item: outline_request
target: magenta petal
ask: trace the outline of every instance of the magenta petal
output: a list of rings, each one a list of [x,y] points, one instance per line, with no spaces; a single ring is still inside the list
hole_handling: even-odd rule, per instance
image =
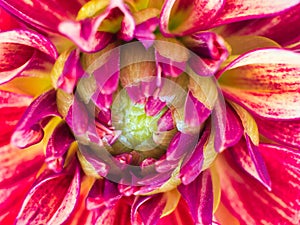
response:
[[[221,34],[228,35],[253,35],[264,36],[269,38],[275,41],[281,45],[286,46],[300,41],[299,28],[298,30],[300,16],[299,12],[300,8],[300,3],[298,5],[276,16],[259,19],[254,20],[250,20],[246,22],[231,24],[226,25],[224,30]]]
[[[110,209],[114,207],[117,202],[122,196],[119,191],[118,189],[118,185],[106,179],[98,179],[100,180],[96,180],[91,190],[90,191],[86,200],[86,206],[88,210],[99,208],[104,206],[105,208]]]
[[[172,116],[172,112],[169,108],[160,118],[158,121],[157,126],[158,124],[157,129],[157,130],[161,132],[164,131],[168,131],[174,129],[175,127],[174,121]]]
[[[21,150],[14,147],[10,145],[5,145],[0,147],[0,152],[1,156],[0,161],[1,165],[0,170],[0,188],[4,188],[9,186],[15,183],[17,183],[25,177],[28,177],[34,174],[36,174],[44,162],[44,157],[42,149],[34,150]]]
[[[233,158],[230,156],[230,152],[226,152],[226,157],[219,160],[217,164],[222,191],[221,200],[223,203],[239,221],[241,225],[260,224],[262,220],[267,224],[299,224],[299,214],[300,208],[299,197],[300,169],[299,171],[300,156],[299,151],[274,145],[260,144],[259,150],[262,155],[267,167],[272,183],[272,191],[270,192],[250,176],[245,173],[235,162]]]
[[[84,74],[85,73],[81,65],[80,60],[80,51],[77,49],[71,52],[66,61],[64,65],[64,67],[62,73],[58,79],[57,83],[57,87],[62,88],[65,92],[69,93],[73,93],[73,91],[77,82]]]
[[[192,56],[189,60],[189,65],[195,72],[201,76],[210,76],[214,74],[219,68],[222,62],[224,62],[228,56],[228,51],[222,38],[216,34],[212,32],[200,32],[184,38],[182,42],[198,56]]]
[[[66,153],[74,139],[74,138],[71,132],[68,127],[65,123],[62,123],[56,127],[49,139],[46,150],[46,160],[45,160],[48,165],[48,167],[56,172],[61,172],[63,168],[65,162],[65,158],[64,154]]]
[[[229,104],[226,104],[226,116],[227,121],[226,122],[225,141],[224,147],[226,148],[234,145],[238,143],[241,138],[243,134],[244,129],[239,118],[235,112]]]
[[[159,23],[159,22],[158,18],[154,17],[155,18],[151,18],[140,24],[136,25],[134,33],[135,38],[139,40],[144,46],[146,49],[150,47],[154,43],[155,37],[154,32],[156,29]]]
[[[288,9],[298,4],[300,0],[279,0],[259,2],[255,2],[251,0],[230,0],[225,2],[223,9],[216,20],[211,26],[216,26],[220,25],[239,21],[248,19],[259,18],[265,17],[269,15],[275,14]]]
[[[282,144],[297,148],[298,147],[300,146],[300,120],[283,121],[262,119],[256,116],[255,120],[258,126],[259,132],[264,136],[272,140]]]
[[[43,119],[46,119],[50,117],[56,116],[60,116],[57,110],[56,101],[56,90],[51,90],[36,98],[32,103],[27,109],[23,116],[19,122],[16,129],[11,138],[11,143],[20,148],[24,148],[39,142],[43,137],[44,133],[43,133]],[[48,122],[49,120],[44,121],[44,122]]]
[[[205,170],[191,183],[187,185],[182,184],[177,187],[183,198],[187,203],[189,207],[194,220],[195,224],[212,224],[213,204],[213,196],[211,176],[209,171]]]
[[[50,171],[45,171],[40,177],[36,184],[32,187],[24,201],[22,207],[16,220],[16,224],[61,224],[69,217],[73,210],[76,204],[79,195],[80,189],[80,174],[78,166],[74,174],[74,175],[64,173],[62,174],[53,176],[50,172],[50,174],[46,174]]]
[[[61,21],[73,19],[75,20],[77,13],[81,7],[83,2],[75,0],[70,4],[69,2],[62,0],[53,0],[49,1],[45,0],[33,0],[29,1],[25,0],[4,0],[0,1],[0,5],[5,9],[17,17],[29,24],[44,30],[49,30],[53,32],[57,32],[58,25]]]
[[[19,120],[23,114],[27,107],[31,102],[32,98],[28,96],[22,95],[0,90],[0,128],[1,126],[0,133],[0,146],[8,144],[10,140],[12,134]]]
[[[208,29],[210,24],[212,23],[221,9],[223,5],[223,0],[207,0],[203,1],[199,0],[188,1],[184,0],[168,0],[164,2],[164,3],[160,17],[160,30],[164,35],[169,36],[173,34],[176,35],[182,36],[193,33],[197,31]],[[175,18],[180,17],[180,13],[185,13],[184,18]],[[171,24],[173,20],[175,23]]]
[[[201,172],[202,171],[203,159],[204,159],[203,152],[205,145],[207,142],[209,138],[210,134],[210,129],[206,127],[204,133],[203,133],[199,142],[191,154],[186,157],[180,170],[180,177],[184,185],[187,185],[194,181]]]
[[[141,217],[143,222],[144,222],[144,225],[154,225],[158,222],[161,215],[166,204],[166,200],[163,196],[163,194],[156,194],[158,195],[146,196],[140,196],[136,197],[134,202],[132,206],[131,216],[131,220],[132,224],[135,224],[135,217],[134,217],[137,213],[138,212]]]
[[[146,104],[145,105],[145,111],[148,116],[154,116],[158,114],[166,105],[166,103],[159,100],[158,97],[156,100],[154,97],[150,96],[147,100]]]
[[[246,134],[245,136],[246,142],[242,140],[228,151],[233,155],[233,157],[239,166],[245,170],[248,173],[260,182],[269,190],[271,190],[271,181],[268,172],[266,168],[265,162],[264,162],[257,146],[253,145],[253,144],[250,139]]]

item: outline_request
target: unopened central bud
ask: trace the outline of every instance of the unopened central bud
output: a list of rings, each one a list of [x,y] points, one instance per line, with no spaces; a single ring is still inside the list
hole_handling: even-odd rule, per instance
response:
[[[119,136],[119,140],[125,145],[130,148],[135,150],[144,151],[149,150],[155,148],[157,144],[153,140],[153,134],[157,129],[157,123],[159,119],[163,113],[163,110],[155,116],[148,116],[145,111],[145,106],[143,103],[137,102],[132,101],[126,92],[127,91],[121,91],[118,96],[115,100],[112,107],[112,122],[115,129],[121,131],[121,135]]]

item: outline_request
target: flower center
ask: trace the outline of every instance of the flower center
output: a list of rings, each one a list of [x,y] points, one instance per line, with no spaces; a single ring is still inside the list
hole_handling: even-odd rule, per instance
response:
[[[135,102],[131,100],[126,91],[121,91],[118,97],[116,98],[112,107],[112,123],[116,130],[120,130],[121,132],[119,139],[123,144],[132,149],[140,151],[144,151],[149,150],[155,148],[157,144],[153,140],[153,134],[157,129],[157,123],[162,114],[166,111],[165,109],[161,110],[157,115],[151,116],[147,115],[145,109],[145,105],[143,101]]]

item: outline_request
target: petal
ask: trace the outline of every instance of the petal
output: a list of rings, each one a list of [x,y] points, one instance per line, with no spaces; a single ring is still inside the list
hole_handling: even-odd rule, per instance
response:
[[[38,181],[31,189],[23,203],[23,205],[16,220],[16,224],[27,224],[31,223],[40,224],[61,224],[69,217],[73,210],[77,201],[78,196],[80,191],[80,174],[78,166],[73,175],[67,174],[61,174],[57,176],[49,175],[47,174],[47,170],[44,174],[40,174],[43,178]]]
[[[70,130],[66,124],[65,123],[61,123],[56,127],[55,128],[52,134],[49,139],[46,150],[46,160],[45,160],[48,165],[48,168],[51,169],[56,172],[61,172],[63,168],[65,161],[65,154],[69,148],[72,142],[74,142],[74,138]]]
[[[223,0],[207,0],[203,1],[197,0],[190,1],[180,0],[168,0],[164,3],[160,17],[160,29],[163,34],[167,36],[176,35],[182,36],[193,33],[197,31],[204,30],[208,28],[211,23],[212,23],[223,6]]]
[[[299,0],[286,0],[264,1],[264,2],[249,0],[227,0],[222,11],[212,25],[213,26],[217,26],[223,24],[235,22],[248,19],[265,17],[288,9],[296,5],[300,2]]]
[[[9,30],[20,27],[21,26],[18,20],[12,16],[3,9],[0,6],[0,30],[1,32]]]
[[[297,148],[298,147],[300,146],[300,120],[286,121],[268,120],[257,117],[255,119],[257,123],[260,134],[272,140],[282,144]]]
[[[57,56],[57,52],[55,46],[47,39],[41,35],[31,31],[18,29],[18,30],[7,31],[0,33],[0,49],[1,53],[0,60],[1,60],[0,67],[0,83],[4,83],[12,79],[18,75],[27,68],[28,69],[33,66],[36,67],[40,66],[41,62],[38,62],[40,58],[46,61],[52,62]]]
[[[0,148],[0,152],[1,156],[0,161],[1,165],[0,170],[0,187],[6,187],[15,183],[16,183],[24,177],[28,177],[37,172],[43,164],[44,160],[43,150],[39,147],[23,150],[18,149],[10,145],[6,145],[1,147]]]
[[[237,164],[248,173],[260,182],[270,191],[271,189],[271,181],[267,170],[265,164],[259,151],[257,146],[255,146],[247,135],[245,135],[245,140],[247,141],[242,140],[237,144],[234,146],[229,150],[228,150],[232,155]]]
[[[131,214],[131,221],[133,225],[135,223],[135,219],[134,217],[137,213],[138,212],[142,219],[145,225],[152,225],[157,224],[158,221],[161,215],[166,204],[166,200],[163,195],[164,194],[156,194],[158,195],[144,196],[137,196],[134,202],[133,202]]]
[[[158,225],[172,225],[176,220],[176,225],[190,225],[194,224],[193,218],[191,215],[190,210],[187,204],[183,198],[181,198],[175,210],[169,215],[164,217],[159,220]]]
[[[60,116],[57,110],[56,101],[56,90],[51,90],[36,98],[32,103],[27,109],[23,116],[19,122],[16,129],[11,138],[11,143],[20,148],[24,148],[31,145],[38,143],[44,136],[43,127],[46,124],[43,124],[43,119],[55,116]],[[49,120],[44,120],[45,123],[49,122]]]
[[[0,6],[1,6],[8,11],[17,17],[29,24],[44,30],[49,30],[53,32],[57,32],[58,24],[62,21],[66,20],[75,19],[77,13],[81,6],[80,1],[74,0],[71,5],[67,2],[62,0],[52,0],[51,2],[44,0],[40,1],[38,0],[34,0],[30,1],[24,0],[16,1],[18,0],[4,0],[0,2]]]
[[[242,23],[230,24],[226,25],[222,34],[226,35],[255,35],[267,37],[275,41],[281,45],[285,46],[290,45],[299,41],[300,41],[300,36],[297,27],[299,23],[299,16],[300,3],[290,9],[278,15],[261,19],[251,20]]]
[[[193,182],[188,185],[181,184],[178,189],[181,194],[183,198],[187,203],[190,209],[190,211],[196,224],[212,224],[213,204],[213,200],[212,183],[211,176],[208,170],[201,173]]]
[[[299,93],[300,83],[299,75],[300,69],[300,54],[282,49],[273,49],[271,48],[252,51],[245,54],[236,59],[223,70],[224,73],[220,79],[220,83],[225,96],[235,102],[239,103],[253,113],[261,117],[276,119],[294,119],[300,117],[300,107],[299,103],[300,99],[300,91]]]
[[[0,133],[0,146],[7,144],[10,142],[10,138],[14,130],[17,123],[26,109],[27,107],[30,103],[32,99],[31,97],[24,95],[17,94],[10,92],[0,90],[0,128],[1,126]]]
[[[241,225],[251,225],[264,223],[268,224],[299,224],[299,215],[300,205],[298,199],[299,194],[300,170],[299,171],[300,156],[298,151],[278,146],[261,144],[259,148],[268,169],[272,183],[272,189],[271,193],[250,176],[243,172],[226,151],[224,156],[217,160],[218,171],[220,175],[222,190],[222,202],[232,213],[235,217],[239,219]]]
[[[228,51],[222,38],[216,34],[212,32],[199,32],[183,38],[182,40],[186,47],[192,50],[196,55],[192,55],[189,60],[189,65],[195,72],[201,76],[209,76],[215,73],[219,68],[221,64],[228,56]]]
[[[226,148],[235,145],[241,138],[243,134],[243,128],[241,122],[236,114],[230,106],[230,105],[227,104],[226,107],[226,111],[227,119],[226,126],[225,139],[226,141],[224,147]]]

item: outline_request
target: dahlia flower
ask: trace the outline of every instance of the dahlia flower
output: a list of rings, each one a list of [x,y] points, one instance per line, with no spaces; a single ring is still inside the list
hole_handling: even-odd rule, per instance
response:
[[[251,1],[247,0],[166,1],[114,0],[69,1],[55,0],[0,0],[0,109],[0,224],[132,224],[177,224],[181,225],[198,224],[300,224],[300,214],[300,147],[300,87],[299,20],[300,0]]]

